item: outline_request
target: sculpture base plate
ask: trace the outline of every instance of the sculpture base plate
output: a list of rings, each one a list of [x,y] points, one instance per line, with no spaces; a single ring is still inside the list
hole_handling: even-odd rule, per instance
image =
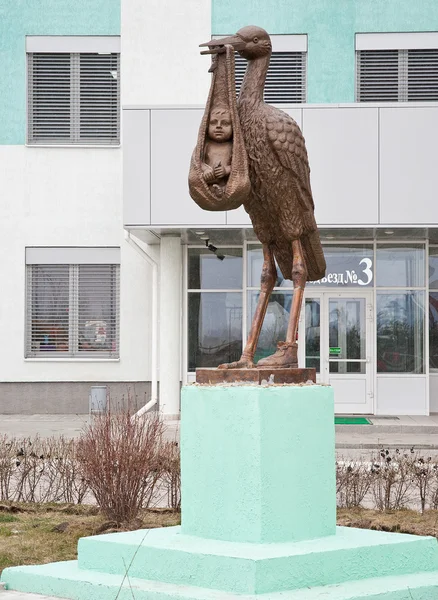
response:
[[[196,371],[196,383],[201,384],[214,385],[218,385],[230,383],[239,383],[260,384],[264,381],[276,384],[303,384],[309,381],[316,383],[316,368],[258,368],[236,369],[218,369],[198,368]]]

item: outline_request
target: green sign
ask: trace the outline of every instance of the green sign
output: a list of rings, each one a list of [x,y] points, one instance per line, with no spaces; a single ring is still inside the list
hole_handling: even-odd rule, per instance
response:
[[[330,350],[330,355],[340,355],[341,353],[341,348],[339,347],[330,347],[329,352]]]

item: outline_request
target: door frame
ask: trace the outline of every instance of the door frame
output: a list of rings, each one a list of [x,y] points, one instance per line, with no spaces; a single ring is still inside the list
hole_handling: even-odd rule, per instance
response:
[[[329,357],[328,353],[329,345],[329,299],[365,298],[366,370],[365,376],[367,397],[364,411],[357,411],[357,405],[337,405],[335,397],[335,410],[343,413],[360,414],[374,414],[375,408],[375,334],[373,305],[374,301],[374,294],[372,289],[345,289],[341,290],[336,288],[320,289],[306,288],[300,318],[298,339],[299,365],[305,368],[305,300],[312,298],[319,299],[320,303],[320,373],[317,373],[317,382],[327,385],[329,384]],[[337,376],[336,379],[342,379],[342,376]]]

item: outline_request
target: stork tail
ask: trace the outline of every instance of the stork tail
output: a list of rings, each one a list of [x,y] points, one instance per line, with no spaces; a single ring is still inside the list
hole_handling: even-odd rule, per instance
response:
[[[316,230],[304,235],[300,239],[308,274],[307,281],[315,281],[324,277],[326,269],[326,263],[319,236],[319,232]],[[292,268],[293,260],[291,248],[292,243],[288,240],[283,242],[276,242],[273,246],[274,255],[280,268],[283,277],[287,279],[292,279]]]

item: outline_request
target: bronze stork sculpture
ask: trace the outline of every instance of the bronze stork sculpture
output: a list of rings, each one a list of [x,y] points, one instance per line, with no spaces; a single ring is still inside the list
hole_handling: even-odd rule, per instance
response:
[[[254,230],[263,247],[263,263],[260,294],[247,342],[240,359],[232,363],[220,365],[220,369],[273,368],[297,367],[297,332],[305,283],[324,277],[326,265],[315,220],[308,159],[304,138],[297,123],[286,113],[264,102],[264,87],[272,50],[270,37],[266,31],[256,26],[246,26],[232,36],[213,40],[201,45],[209,48],[202,54],[213,54],[212,72],[216,70],[219,57],[236,50],[248,63],[237,103],[238,118],[233,125],[240,128],[247,156],[247,165],[242,158],[243,167],[247,167],[250,187],[245,188],[234,204],[243,204],[251,219]],[[278,343],[277,352],[254,365],[253,360],[270,296],[277,278],[275,259],[285,279],[293,280],[294,292],[286,340]],[[219,160],[216,167],[204,165],[204,177],[209,185],[216,180],[216,188],[223,190],[230,168],[226,172]],[[210,210],[226,210],[237,207],[218,196],[217,202],[199,202],[191,189],[192,197],[202,206]],[[217,115],[204,125],[203,137],[210,135],[215,139],[217,129],[222,127]],[[231,126],[229,117],[223,126],[229,139]],[[221,82],[214,93],[220,96]],[[234,130],[234,144],[238,141]]]

